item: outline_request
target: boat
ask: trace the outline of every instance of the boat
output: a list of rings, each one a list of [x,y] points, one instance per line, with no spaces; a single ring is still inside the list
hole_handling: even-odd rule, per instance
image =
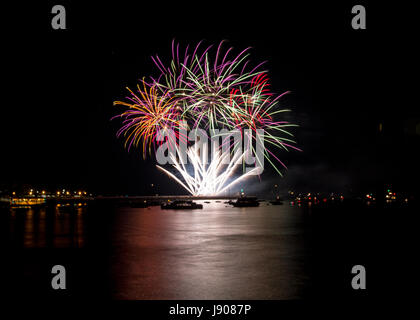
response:
[[[159,206],[161,205],[161,201],[155,200],[150,200],[149,202],[148,200],[148,205],[151,206]]]
[[[57,204],[57,206],[58,212],[63,213],[75,212],[76,211],[76,207],[71,203],[66,203],[64,204]]]
[[[147,208],[149,205],[147,201],[145,200],[143,201],[133,201],[131,202],[130,200],[130,207],[133,208]]]
[[[202,209],[203,207],[203,205],[202,204],[198,204],[190,200],[177,200],[170,202],[161,204],[161,209],[172,209],[176,210],[181,209]]]
[[[282,205],[283,203],[283,202],[278,195],[275,200],[270,201],[271,204],[274,205]]]
[[[10,207],[15,208],[23,207],[24,208],[33,207],[44,206],[46,203],[46,199],[44,198],[13,198],[11,199],[10,200]]]
[[[236,200],[236,202],[229,203],[235,207],[256,207],[260,204],[256,197],[250,196],[246,196],[248,197],[241,197]]]

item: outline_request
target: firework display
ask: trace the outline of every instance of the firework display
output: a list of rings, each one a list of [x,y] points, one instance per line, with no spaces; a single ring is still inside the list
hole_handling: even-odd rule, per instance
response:
[[[141,80],[135,91],[128,89],[130,94],[125,101],[115,101],[113,105],[121,105],[128,108],[116,117],[122,118],[122,126],[116,135],[125,137],[125,145],[128,149],[141,146],[143,157],[149,155],[165,142],[169,149],[176,152],[170,156],[174,169],[178,172],[178,177],[161,166],[156,166],[165,172],[193,195],[221,194],[234,184],[255,173],[255,169],[248,171],[232,181],[230,179],[239,163],[243,163],[246,156],[256,152],[254,144],[264,145],[263,157],[282,176],[279,166],[285,166],[275,153],[279,150],[299,149],[294,145],[293,135],[287,129],[295,125],[281,119],[281,114],[291,110],[279,108],[279,99],[288,92],[277,95],[271,92],[267,71],[263,69],[265,62],[250,67],[249,47],[236,55],[232,54],[233,48],[223,51],[223,40],[215,49],[211,46],[203,48],[201,41],[191,52],[188,45],[184,51],[173,40],[172,45],[172,59],[167,67],[157,55],[151,58],[159,71],[159,76]],[[250,139],[243,152],[237,153],[226,162],[226,155],[217,150],[210,163],[204,162],[194,146],[188,148],[187,153],[189,164],[195,174],[190,174],[187,167],[177,156],[181,144],[187,145],[189,139],[182,129],[193,130],[199,128],[209,133],[222,130],[229,132],[236,131],[244,138],[246,132],[251,132]],[[222,146],[227,144],[231,147],[237,147],[238,141],[232,143],[229,134],[221,134]],[[263,129],[264,135],[256,134]]]

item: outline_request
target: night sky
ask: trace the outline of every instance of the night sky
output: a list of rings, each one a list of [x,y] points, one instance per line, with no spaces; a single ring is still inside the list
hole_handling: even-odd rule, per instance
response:
[[[90,5],[61,2],[67,9],[67,30],[54,30],[50,27],[52,3],[8,7],[3,11],[10,16],[3,21],[3,69],[1,133],[3,143],[1,185],[4,191],[23,184],[42,186],[53,189],[61,186],[86,188],[97,194],[143,194],[151,192],[149,183],[154,183],[161,194],[186,193],[156,168],[153,161],[143,161],[140,151],[125,151],[122,139],[115,138],[119,120],[109,120],[121,110],[111,103],[126,96],[125,86],[134,87],[141,77],[158,74],[150,56],[156,54],[168,62],[172,39],[176,39],[183,48],[204,39],[206,45],[225,39],[237,52],[251,45],[251,60],[255,63],[267,60],[273,90],[278,93],[290,90],[291,94],[282,100],[281,106],[291,108],[290,120],[301,126],[293,131],[302,152],[281,153],[281,157],[289,168],[282,179],[267,169],[260,179],[252,178],[246,187],[249,192],[260,193],[277,183],[285,190],[363,192],[388,183],[401,190],[418,191],[419,172],[417,151],[420,145],[420,115],[417,101],[418,49],[414,48],[416,39],[409,8],[372,5],[367,6],[367,30],[352,30],[351,23],[351,5],[335,4],[292,5],[281,2],[275,6],[263,2],[235,5],[212,2],[192,5],[180,3],[169,5],[158,2],[144,3],[139,1],[134,4],[104,4]]]

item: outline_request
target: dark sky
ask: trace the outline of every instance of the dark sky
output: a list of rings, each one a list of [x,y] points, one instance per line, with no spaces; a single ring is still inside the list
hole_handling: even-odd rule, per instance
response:
[[[115,136],[119,121],[109,119],[119,111],[111,103],[126,96],[125,86],[133,87],[141,77],[157,74],[150,55],[157,54],[168,62],[171,42],[174,38],[183,46],[205,40],[207,45],[225,39],[238,51],[251,45],[251,58],[254,63],[266,60],[275,92],[293,91],[281,104],[292,109],[291,121],[301,125],[295,131],[297,141],[303,152],[282,153],[281,157],[289,168],[282,179],[267,169],[259,181],[256,177],[246,185],[250,191],[269,190],[272,184],[279,183],[283,189],[334,191],[364,190],[382,183],[391,183],[402,189],[418,189],[419,137],[416,126],[420,121],[416,82],[411,80],[409,75],[418,76],[418,51],[415,47],[413,11],[404,6],[394,7],[391,15],[388,6],[367,4],[367,30],[351,30],[351,5],[332,4],[293,5],[280,1],[276,6],[262,2],[238,5],[212,2],[192,5],[178,2],[169,6],[159,2],[144,4],[138,1],[132,3],[102,4],[93,5],[66,3],[68,31],[52,30],[50,26],[52,3],[11,6],[3,12],[11,14],[2,22],[5,33],[2,47],[4,63],[1,126],[3,142],[1,184],[5,190],[21,183],[55,188],[60,186],[83,187],[99,193],[139,194],[150,192],[149,183],[156,183],[159,193],[184,193],[177,186],[155,168],[152,161],[143,161],[139,151],[125,152],[122,141]],[[379,123],[383,123],[383,131],[379,133]]]

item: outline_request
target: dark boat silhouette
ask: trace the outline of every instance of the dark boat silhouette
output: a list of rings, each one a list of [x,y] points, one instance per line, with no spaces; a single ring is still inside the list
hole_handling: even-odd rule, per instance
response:
[[[146,200],[142,201],[138,201],[130,202],[130,207],[133,208],[146,208],[150,205],[149,204]]]
[[[249,196],[247,197],[241,197],[236,200],[236,202],[229,203],[235,207],[256,207],[260,204],[256,197]]]
[[[283,202],[278,195],[275,200],[270,201],[271,204],[274,205],[282,205],[283,203]]]
[[[202,209],[203,207],[203,205],[202,204],[198,204],[190,200],[174,200],[176,201],[161,204],[161,209],[176,209],[174,210],[183,209]]]
[[[75,212],[76,210],[75,206],[73,204],[67,203],[65,204],[58,204],[57,206],[58,212],[62,213],[66,213]]]

